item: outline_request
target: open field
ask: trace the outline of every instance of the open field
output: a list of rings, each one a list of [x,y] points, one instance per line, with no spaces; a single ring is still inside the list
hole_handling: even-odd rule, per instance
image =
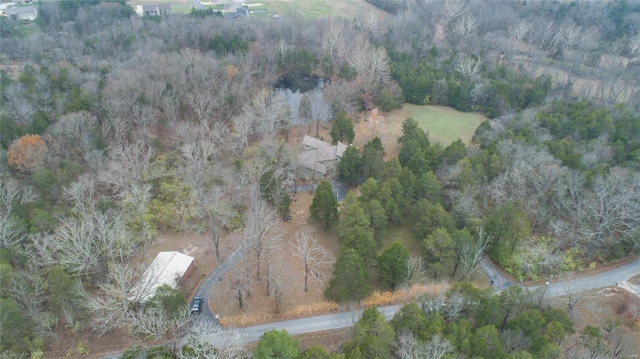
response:
[[[400,148],[397,139],[402,133],[402,124],[408,117],[413,117],[429,135],[432,143],[439,142],[444,148],[459,138],[467,145],[471,144],[471,140],[476,129],[487,118],[478,113],[464,113],[448,107],[427,105],[421,106],[404,103],[403,108],[379,114],[373,119],[369,113],[363,114],[354,119],[354,128],[356,135],[354,146],[361,147],[376,136],[380,138],[386,151],[385,160],[398,156]]]
[[[288,13],[294,13],[298,12],[307,17],[313,17],[334,16],[352,18],[362,14],[374,13],[383,16],[383,12],[363,0],[351,0],[347,1],[343,0],[269,0],[265,1],[258,1],[263,5],[262,8],[266,9],[267,13],[284,15]],[[247,4],[252,5],[248,1]]]
[[[254,9],[266,9],[268,18],[272,15],[283,15],[299,13],[306,17],[314,18],[328,16],[351,18],[363,15],[375,14],[380,17],[389,15],[384,12],[371,5],[364,0],[267,0],[263,1],[236,1],[237,6],[245,2],[250,7]],[[192,0],[165,0],[160,2],[170,4],[173,13],[187,13],[191,11],[192,4]],[[234,3],[234,1],[202,1],[204,8],[211,7],[215,10],[221,10],[224,3]],[[132,0],[129,5],[158,4],[157,0]]]
[[[464,143],[469,144],[474,133],[477,128],[486,118],[482,114],[476,113],[466,113],[458,111],[448,107],[440,106],[420,106],[409,104],[404,104],[403,109],[407,114],[415,119],[420,124],[422,128],[429,132],[429,137],[432,142],[439,142],[442,146],[446,146],[460,138]]]

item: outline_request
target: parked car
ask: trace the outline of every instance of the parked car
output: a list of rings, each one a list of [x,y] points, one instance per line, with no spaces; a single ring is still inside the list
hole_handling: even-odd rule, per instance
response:
[[[190,310],[192,314],[197,314],[201,312],[203,303],[203,297],[199,296],[195,296],[197,297],[194,297],[191,303],[191,308]]]

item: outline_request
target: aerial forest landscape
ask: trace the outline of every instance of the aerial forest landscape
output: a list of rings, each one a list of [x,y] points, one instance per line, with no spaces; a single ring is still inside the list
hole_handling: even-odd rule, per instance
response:
[[[1,0],[0,5],[0,358],[349,359],[593,359],[636,358],[640,355],[640,0],[567,1],[561,0],[269,0],[250,2],[230,0]]]

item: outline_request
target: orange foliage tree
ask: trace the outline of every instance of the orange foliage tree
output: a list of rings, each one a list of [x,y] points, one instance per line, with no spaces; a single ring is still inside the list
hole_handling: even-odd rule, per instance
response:
[[[43,163],[47,151],[47,147],[45,142],[40,135],[34,135],[28,134],[17,139],[12,142],[8,149],[7,156],[8,163],[15,171],[29,173],[31,172]]]

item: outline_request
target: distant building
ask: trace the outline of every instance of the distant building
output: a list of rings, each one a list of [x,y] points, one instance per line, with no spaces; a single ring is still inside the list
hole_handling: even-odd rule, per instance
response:
[[[171,8],[170,4],[151,4],[147,5],[142,5],[142,11],[143,15],[159,16],[162,15],[168,14],[171,12]]]
[[[340,141],[337,145],[331,145],[330,143],[305,135],[303,139],[303,144],[304,148],[302,153],[298,157],[298,164],[300,167],[300,177],[308,179],[326,176],[334,171],[337,163],[340,160],[348,146]]]
[[[15,7],[10,7],[5,10],[5,16],[6,16],[12,19],[24,21],[33,21],[37,19],[38,13],[36,8],[32,6],[25,6],[17,7],[13,6]]]
[[[236,8],[236,12],[234,14],[233,12],[229,13],[225,13],[224,17],[228,19],[240,19],[249,17],[250,12],[248,7],[245,5],[243,5]]]
[[[142,278],[138,284],[129,294],[129,300],[143,303],[153,296],[158,288],[164,285],[167,285],[174,289],[184,284],[195,267],[195,262],[193,257],[174,251],[168,252],[160,252],[144,273]]]

